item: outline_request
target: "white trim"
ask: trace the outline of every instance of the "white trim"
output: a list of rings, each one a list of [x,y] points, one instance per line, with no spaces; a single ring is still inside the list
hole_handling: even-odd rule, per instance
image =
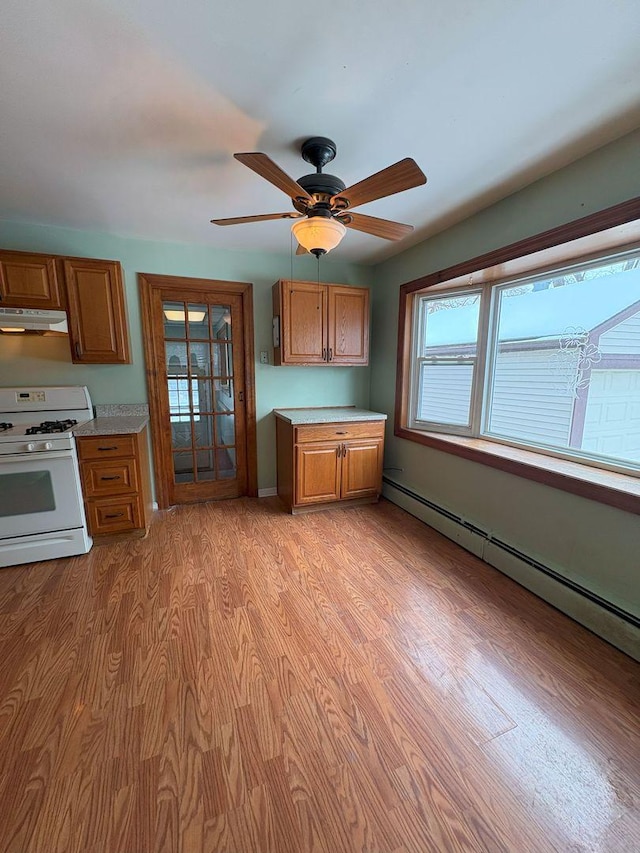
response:
[[[258,489],[258,497],[261,498],[275,496],[278,494],[277,487],[268,487],[266,488]]]

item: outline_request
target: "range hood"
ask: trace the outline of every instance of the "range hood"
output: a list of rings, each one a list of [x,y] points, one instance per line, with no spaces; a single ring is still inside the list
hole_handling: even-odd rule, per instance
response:
[[[67,317],[64,311],[41,309],[22,308],[0,307],[0,331],[12,333],[21,330],[46,332],[51,331],[68,334]]]

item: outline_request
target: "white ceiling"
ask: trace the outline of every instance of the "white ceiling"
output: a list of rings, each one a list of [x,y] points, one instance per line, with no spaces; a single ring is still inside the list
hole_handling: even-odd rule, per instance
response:
[[[0,31],[0,218],[53,224],[158,239],[195,242],[221,248],[290,252],[289,223],[280,221],[219,228],[208,223],[213,218],[291,210],[287,197],[230,156],[237,151],[264,151],[295,178],[314,170],[299,158],[299,142],[311,135],[330,136],[338,145],[338,158],[326,169],[350,184],[410,155],[429,177],[427,185],[358,208],[359,212],[414,224],[417,232],[398,244],[350,231],[334,253],[347,260],[373,262],[396,253],[640,125],[640,3],[636,0],[330,0],[318,3],[285,0],[3,0]]]

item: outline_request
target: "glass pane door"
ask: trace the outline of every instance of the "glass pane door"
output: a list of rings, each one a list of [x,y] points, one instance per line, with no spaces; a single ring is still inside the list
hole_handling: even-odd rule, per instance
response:
[[[173,301],[163,301],[165,364],[168,397],[174,484],[194,484],[235,479],[237,475],[233,351],[231,305]]]

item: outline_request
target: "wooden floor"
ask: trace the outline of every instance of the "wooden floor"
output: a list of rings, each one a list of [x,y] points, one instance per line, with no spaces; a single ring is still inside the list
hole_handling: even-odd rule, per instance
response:
[[[310,853],[468,851],[640,851],[639,665],[390,503],[292,517],[281,513],[276,500],[241,500],[174,509],[157,515],[147,540],[96,547],[89,555],[0,570],[0,850],[4,853]]]

